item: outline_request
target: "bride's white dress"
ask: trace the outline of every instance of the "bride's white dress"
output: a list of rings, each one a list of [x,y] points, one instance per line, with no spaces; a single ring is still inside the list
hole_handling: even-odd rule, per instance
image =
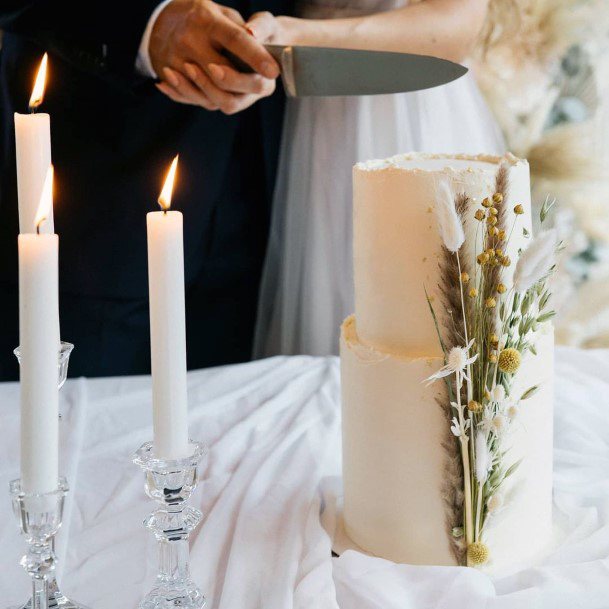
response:
[[[261,357],[282,354],[328,355],[338,353],[339,324],[353,311],[351,169],[356,162],[410,151],[480,153],[502,153],[505,149],[501,134],[475,83],[472,73],[442,87],[405,94],[358,97],[288,99],[266,264],[262,279],[254,356]],[[384,0],[308,0],[299,10],[300,16],[308,18],[332,18],[366,14],[395,8],[402,3]]]

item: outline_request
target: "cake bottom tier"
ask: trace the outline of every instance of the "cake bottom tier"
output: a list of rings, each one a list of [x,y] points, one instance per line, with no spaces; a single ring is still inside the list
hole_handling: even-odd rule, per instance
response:
[[[451,518],[446,499],[450,497],[449,451],[454,450],[454,439],[449,436],[449,420],[437,400],[446,400],[444,385],[440,381],[428,387],[422,382],[443,365],[441,358],[412,358],[382,353],[360,343],[353,316],[343,323],[341,339],[344,507],[345,530],[355,543],[372,554],[402,563],[441,565],[457,565],[450,534],[452,527],[461,524]],[[553,336],[549,332],[538,339],[538,356],[526,356],[512,395],[518,395],[532,385],[541,384],[541,391],[523,403],[512,434],[506,464],[522,459],[520,466],[505,484],[506,507],[491,516],[485,528],[485,541],[491,549],[491,570],[533,562],[545,552],[551,537],[552,503],[552,404]]]

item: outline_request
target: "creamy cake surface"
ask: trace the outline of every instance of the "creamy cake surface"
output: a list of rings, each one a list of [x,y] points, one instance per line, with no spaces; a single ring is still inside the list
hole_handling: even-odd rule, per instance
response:
[[[525,212],[519,219],[521,230],[514,232],[508,252],[515,260],[526,242],[522,228],[532,233],[528,163],[509,154],[502,157],[455,155],[406,154],[356,164],[353,171],[355,315],[344,321],[341,338],[341,361],[343,408],[344,527],[354,542],[371,553],[403,563],[455,565],[447,532],[443,496],[445,492],[446,452],[443,447],[449,422],[436,400],[442,399],[442,383],[427,387],[422,381],[443,365],[442,351],[424,291],[435,301],[439,300],[441,241],[434,212],[438,183],[448,181],[453,192],[466,192],[474,205],[493,192],[496,176],[501,163],[508,168],[509,205],[522,204]],[[541,390],[527,401],[511,443],[510,461],[523,459],[509,486],[510,501],[495,522],[488,522],[488,541],[494,546],[492,569],[532,561],[542,554],[551,536],[552,494],[552,416],[553,334],[550,325],[539,339],[537,355],[527,354],[527,364],[517,381],[523,391],[533,383],[541,385]],[[478,223],[472,220],[464,225],[471,259],[475,257]],[[506,269],[506,282],[513,270]]]

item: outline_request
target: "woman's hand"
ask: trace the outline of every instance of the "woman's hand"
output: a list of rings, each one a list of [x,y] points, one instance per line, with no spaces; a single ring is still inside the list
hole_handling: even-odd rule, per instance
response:
[[[168,68],[162,70],[166,80],[156,85],[160,91],[176,102],[200,106],[211,111],[219,110],[227,115],[235,114],[247,108],[263,97],[271,95],[275,91],[276,83],[274,79],[265,78],[257,74],[242,74],[223,62],[213,63],[208,64],[204,70],[195,64],[186,62],[183,67],[184,73]]]
[[[174,13],[163,11],[156,22],[151,39],[151,61],[163,81],[157,85],[159,90],[176,102],[201,106],[209,110],[219,110],[226,114],[233,114],[250,106],[259,99],[273,93],[278,69],[275,60],[265,61],[265,56],[270,57],[260,41],[268,38],[272,33],[274,18],[269,14],[257,14],[251,21],[259,34],[252,35],[239,14],[234,10],[206,0],[174,2],[167,6],[182,10]],[[252,74],[243,74],[231,67],[228,59],[221,54],[222,49],[227,49],[258,71]],[[168,48],[167,40],[178,40],[177,44]],[[176,36],[176,29],[184,29],[183,35]]]

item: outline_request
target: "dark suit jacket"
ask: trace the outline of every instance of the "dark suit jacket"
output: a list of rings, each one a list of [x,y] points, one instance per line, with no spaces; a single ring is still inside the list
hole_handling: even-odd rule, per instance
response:
[[[17,279],[16,237],[18,229],[13,111],[25,112],[41,53],[49,51],[49,74],[45,99],[40,110],[51,114],[52,152],[56,173],[55,228],[60,237],[60,292],[90,298],[146,299],[147,291],[145,215],[154,208],[166,168],[174,154],[180,153],[179,179],[174,193],[173,208],[184,211],[186,283],[191,286],[203,272],[211,297],[217,292],[233,290],[238,300],[240,285],[258,281],[274,182],[282,119],[283,98],[281,91],[235,117],[175,103],[156,90],[151,80],[140,77],[135,70],[136,55],[145,26],[159,0],[101,0],[94,2],[5,0],[0,7],[0,30],[5,30],[0,59],[0,288],[14,289]],[[287,0],[231,0],[225,1],[246,16],[259,9],[288,14]],[[252,204],[244,200],[250,194],[226,195],[248,170]],[[231,167],[236,157],[243,159],[238,169]],[[14,304],[9,323],[16,323]],[[251,288],[243,298],[253,299]]]
[[[205,264],[204,245],[212,236],[215,209],[243,115],[229,116],[171,102],[156,90],[151,81],[139,77],[134,68],[141,35],[158,0],[104,0],[93,2],[33,1],[8,2],[8,8],[0,8],[0,29],[5,30],[0,60],[1,129],[0,152],[0,282],[16,280],[16,236],[18,232],[13,111],[26,112],[34,76],[42,51],[50,51],[50,69],[45,100],[40,110],[51,114],[52,152],[57,176],[55,215],[56,231],[61,237],[61,290],[93,296],[130,298],[146,296],[145,213],[156,208],[156,200],[167,164],[176,152],[181,154],[180,173],[173,206],[184,211],[187,284]],[[267,203],[272,192],[281,126],[282,99],[280,94],[259,103],[252,112],[260,128],[260,139],[249,143],[253,159],[264,158],[264,189]],[[247,14],[260,8],[281,11],[280,0],[229,0],[228,4]]]

